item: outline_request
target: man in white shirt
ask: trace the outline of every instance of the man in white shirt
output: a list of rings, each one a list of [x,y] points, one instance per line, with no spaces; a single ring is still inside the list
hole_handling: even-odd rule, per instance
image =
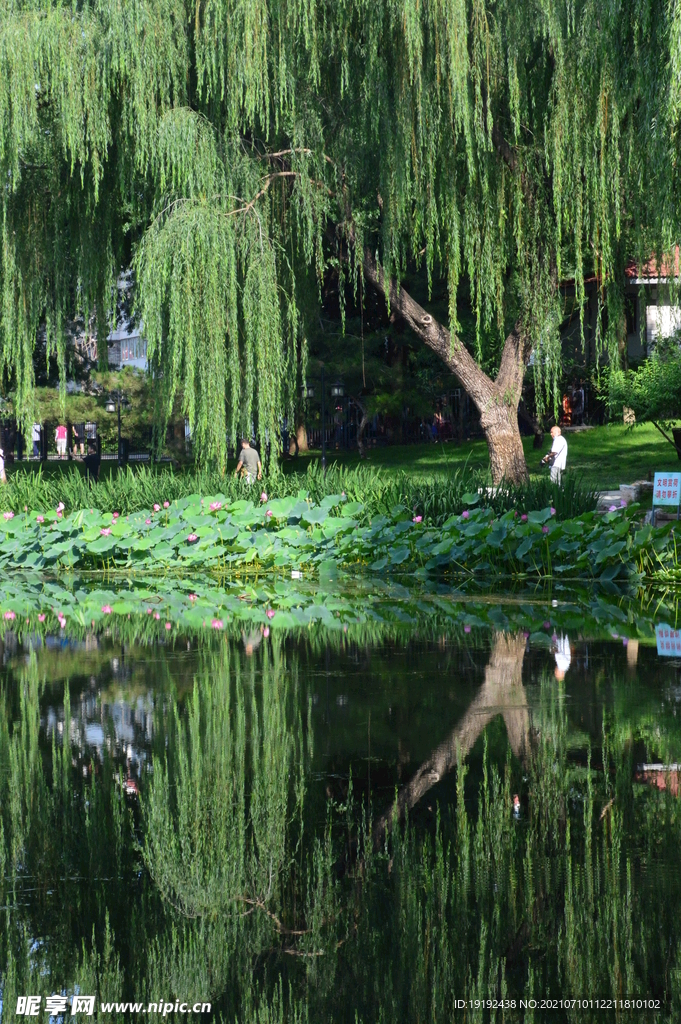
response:
[[[554,635],[554,655],[556,666],[554,673],[555,677],[558,681],[562,681],[565,677],[565,675],[571,664],[571,651],[568,637],[565,634],[558,638]]]
[[[542,460],[543,465],[547,463],[551,466],[551,482],[560,484],[562,473],[566,467],[568,447],[566,439],[562,435],[560,427],[556,425],[551,430],[551,436],[553,440],[551,451]]]
[[[37,459],[40,454],[41,427],[39,423],[33,423],[32,434],[33,456]]]

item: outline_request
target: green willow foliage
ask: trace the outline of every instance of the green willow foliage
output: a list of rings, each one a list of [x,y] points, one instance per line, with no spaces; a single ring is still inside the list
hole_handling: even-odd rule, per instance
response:
[[[585,274],[594,273],[609,316],[597,319],[597,340],[614,352],[623,328],[623,270],[626,259],[666,252],[678,238],[678,142],[681,47],[679,3],[662,0],[475,0],[383,2],[312,0],[0,0],[0,170],[2,185],[0,362],[24,426],[32,421],[33,351],[40,330],[65,371],[64,319],[78,304],[85,313],[97,308],[99,338],[105,335],[117,273],[134,257],[139,301],[164,415],[179,392],[202,457],[224,463],[226,435],[255,427],[262,446],[271,441],[285,411],[292,412],[305,357],[305,327],[298,314],[295,286],[303,266],[314,265],[319,281],[329,264],[357,284],[366,245],[376,250],[388,273],[399,275],[412,260],[448,281],[450,323],[456,328],[459,281],[466,276],[477,321],[477,352],[482,356],[483,326],[501,331],[511,317],[538,350],[534,365],[540,404],[553,398],[560,359],[558,280],[575,276],[578,308],[583,312]]]
[[[287,832],[289,818],[300,814],[305,790],[305,772],[302,724],[299,713],[294,716],[293,729],[287,717],[291,683],[275,647],[272,666],[265,661],[262,682],[262,704],[257,700],[253,678],[247,695],[238,657],[231,667],[228,648],[223,647],[209,662],[195,686],[186,725],[175,705],[173,727],[164,759],[154,757],[152,782],[144,808],[145,832],[145,863],[162,896],[186,918],[230,916],[235,920],[256,910],[272,915],[279,907],[283,874],[289,854]],[[282,781],[294,777],[293,794]]]
[[[134,858],[130,843],[132,820],[108,758],[102,784],[94,777],[82,787],[73,783],[70,743],[60,744],[52,732],[51,751],[41,735],[40,704],[46,683],[40,676],[34,652],[20,673],[18,715],[13,706],[13,695],[5,680],[0,691],[0,773],[3,783],[0,799],[0,886],[5,912],[0,930],[4,1015],[7,1020],[15,1021],[16,996],[28,991],[50,996],[56,990],[50,974],[52,951],[45,943],[35,941],[35,922],[21,912],[27,892],[35,892],[35,879],[48,875],[61,887],[60,923],[65,936],[74,925],[83,929],[82,942],[61,948],[54,964],[72,989],[121,998],[123,977],[104,894],[113,895],[112,909],[123,900]],[[69,737],[71,718],[68,682],[63,693],[64,735]],[[92,902],[72,884],[80,878],[87,879],[92,891]],[[43,912],[50,913],[49,898]]]
[[[13,1021],[17,994],[96,993],[99,1000],[211,1000],[216,1019],[246,1021],[450,1021],[457,1018],[455,999],[515,998],[517,1006],[471,1019],[518,1022],[533,1018],[518,1007],[519,998],[660,998],[660,1011],[648,1015],[656,1022],[677,1020],[681,1001],[681,885],[676,867],[681,836],[681,805],[677,796],[633,782],[642,716],[661,722],[658,702],[604,713],[601,750],[585,759],[583,725],[570,717],[570,700],[551,675],[540,674],[533,704],[534,740],[524,765],[511,758],[493,723],[485,733],[481,771],[457,761],[447,789],[432,792],[441,809],[426,828],[418,808],[376,845],[368,816],[389,807],[392,794],[379,781],[370,807],[358,805],[350,785],[342,807],[323,795],[311,747],[313,718],[304,725],[303,652],[278,648],[258,673],[225,644],[199,662],[194,693],[159,701],[155,713],[155,769],[143,783],[141,831],[149,872],[139,863],[139,834],[111,760],[83,775],[68,684],[55,708],[64,715],[61,737],[44,735],[40,707],[47,694],[35,656],[4,678],[0,695],[0,818],[4,914],[0,918],[0,974],[6,1018]],[[639,1021],[642,1011],[632,1008],[612,1014],[575,1007],[559,1019]],[[183,670],[177,657],[166,662],[171,693],[181,691]],[[157,828],[156,814],[170,817],[177,830],[168,836]],[[252,912],[233,896],[260,897],[271,892]],[[615,670],[613,683],[622,694],[631,683]],[[521,820],[513,817],[513,792],[521,794]],[[668,727],[673,711],[661,712]]]

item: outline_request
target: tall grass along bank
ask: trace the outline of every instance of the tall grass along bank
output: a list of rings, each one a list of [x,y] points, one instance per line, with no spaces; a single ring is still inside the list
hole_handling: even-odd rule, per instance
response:
[[[63,504],[67,513],[80,509],[94,507],[103,512],[133,513],[197,494],[222,494],[225,501],[232,502],[242,498],[258,500],[262,491],[272,498],[296,497],[302,488],[315,504],[332,494],[346,493],[349,500],[362,503],[364,518],[389,513],[399,504],[439,526],[452,514],[464,510],[471,494],[485,493],[485,503],[498,515],[514,507],[521,513],[549,506],[555,507],[557,519],[569,518],[596,509],[597,493],[568,473],[561,488],[546,477],[521,486],[502,485],[494,490],[488,488],[488,475],[464,467],[424,480],[417,479],[405,472],[389,473],[363,466],[351,469],[335,465],[324,472],[315,461],[304,474],[293,472],[271,474],[253,485],[212,471],[177,473],[169,468],[157,471],[144,467],[116,472],[92,486],[76,466],[47,474],[39,471],[19,469],[9,476],[7,485],[0,488],[0,511],[22,512],[26,508],[44,511]]]

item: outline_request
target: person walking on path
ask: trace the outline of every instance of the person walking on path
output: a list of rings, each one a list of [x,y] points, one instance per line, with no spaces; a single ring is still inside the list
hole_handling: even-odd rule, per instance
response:
[[[57,449],[57,453],[60,458],[64,458],[66,455],[67,441],[67,429],[65,425],[61,424],[57,426],[55,433],[55,438]]]
[[[568,447],[566,439],[562,436],[562,432],[560,427],[556,425],[551,430],[551,436],[553,440],[551,451],[542,459],[542,464],[548,464],[551,468],[551,479],[552,483],[560,484],[563,471],[565,470],[566,466]]]
[[[245,478],[248,484],[252,483],[255,479],[257,474],[258,481],[262,478],[262,468],[260,458],[256,449],[250,447],[250,443],[246,438],[242,438],[242,447],[235,473],[236,478],[240,475]]]

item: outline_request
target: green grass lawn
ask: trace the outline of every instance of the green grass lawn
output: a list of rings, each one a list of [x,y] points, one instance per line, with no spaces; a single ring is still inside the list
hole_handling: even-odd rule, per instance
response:
[[[672,447],[650,423],[630,429],[621,424],[612,424],[585,431],[566,434],[568,442],[568,469],[599,489],[617,488],[619,484],[647,478],[650,472],[680,469],[679,461]],[[471,468],[486,469],[489,463],[486,443],[480,439],[459,445],[454,442],[420,445],[399,445],[369,449],[365,463],[389,472],[402,470],[423,478],[468,464]],[[529,470],[532,475],[548,471],[539,467],[541,457],[550,450],[551,440],[547,433],[542,451],[533,448],[533,437],[522,439]],[[360,464],[357,453],[328,449],[327,464],[335,462],[349,466]],[[319,459],[319,452],[315,451],[286,462],[285,471],[305,470],[310,459]]]
[[[614,424],[568,435],[568,468],[588,484],[601,490],[615,488],[621,484],[647,478],[650,472],[681,469],[673,448],[651,424],[645,424],[631,430],[622,424]],[[464,466],[467,462],[470,468],[487,470],[489,462],[486,443],[482,439],[459,444],[452,442],[417,445],[397,445],[369,449],[364,465],[376,467],[387,473],[405,471],[415,478],[423,480]],[[531,475],[549,472],[539,468],[540,459],[550,448],[551,440],[547,433],[542,451],[533,448],[533,437],[524,438],[525,455]],[[304,473],[311,462],[320,460],[320,452],[314,451],[286,461],[283,468],[286,473]],[[352,468],[360,463],[357,452],[328,449],[327,464],[338,463]],[[42,467],[43,475],[51,477],[73,467],[75,463],[51,461]],[[101,466],[100,481],[117,473],[116,462],[107,460]],[[38,469],[38,463],[21,463],[21,468]],[[233,471],[235,463],[232,459],[227,470]],[[16,467],[10,466],[7,471],[14,472]]]

